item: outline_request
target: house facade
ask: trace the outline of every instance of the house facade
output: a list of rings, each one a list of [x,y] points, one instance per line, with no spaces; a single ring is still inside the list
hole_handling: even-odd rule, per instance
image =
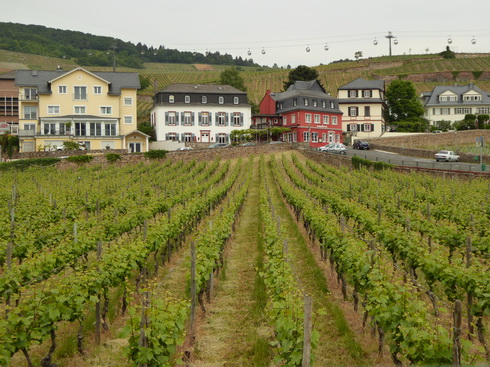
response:
[[[318,81],[297,81],[284,92],[272,93],[269,89],[260,104],[260,113],[253,116],[253,128],[263,128],[282,124],[282,127],[290,128],[291,132],[283,133],[283,141],[305,143],[312,147],[319,147],[331,142],[342,142],[342,113],[335,98],[326,93],[326,92]],[[264,119],[269,126],[264,126]]]
[[[16,135],[18,130],[19,114],[19,104],[18,100],[19,94],[18,89],[15,84],[15,71],[11,71],[0,75],[0,134],[6,133]]]
[[[338,101],[340,108],[343,113],[343,129],[344,133],[358,138],[379,137],[385,132],[385,113],[386,109],[385,94],[385,82],[382,80],[367,80],[362,78],[358,78],[338,89]]]
[[[431,125],[435,125],[439,121],[444,121],[455,122],[463,120],[466,114],[490,114],[490,93],[483,90],[471,83],[463,86],[458,85],[448,86],[436,86],[431,92],[422,94],[421,98],[425,111],[424,117],[429,121]]]
[[[220,85],[210,84],[200,85],[180,84],[172,84],[154,96],[154,105],[150,112],[151,122],[156,132],[157,142],[162,142],[203,143],[207,144],[218,143],[231,144],[230,134],[234,130],[249,129],[251,121],[251,109],[246,93],[228,85]]]
[[[82,68],[77,68],[70,71],[57,70],[53,71],[17,70],[15,83],[18,88],[19,110],[19,128],[20,152],[26,152],[40,150],[52,150],[62,145],[64,141],[76,141],[87,150],[112,149],[127,149],[131,152],[142,152],[148,150],[148,136],[137,130],[137,90],[140,86],[138,73],[102,72],[90,72]]]

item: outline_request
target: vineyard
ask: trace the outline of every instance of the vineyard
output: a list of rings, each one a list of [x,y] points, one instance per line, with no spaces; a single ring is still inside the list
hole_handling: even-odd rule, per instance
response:
[[[180,362],[190,366],[227,365],[282,366],[323,365],[481,365],[490,360],[489,338],[490,280],[488,273],[490,248],[490,184],[481,178],[465,181],[383,171],[341,169],[308,159],[295,151],[240,160],[192,161],[166,160],[128,165],[84,166],[66,172],[53,167],[4,172],[1,177],[0,269],[0,366],[172,366]]]

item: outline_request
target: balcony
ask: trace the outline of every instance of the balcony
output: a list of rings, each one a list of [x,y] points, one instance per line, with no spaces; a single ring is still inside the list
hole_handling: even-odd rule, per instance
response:
[[[39,98],[37,94],[34,95],[30,94],[21,94],[20,97],[20,101],[27,102],[38,102],[39,100]]]
[[[36,135],[36,131],[34,130],[29,130],[19,129],[18,132],[19,137],[34,137]]]

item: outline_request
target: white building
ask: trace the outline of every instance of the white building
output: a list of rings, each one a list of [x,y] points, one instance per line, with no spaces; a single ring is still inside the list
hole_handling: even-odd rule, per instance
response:
[[[154,96],[154,105],[151,111],[151,122],[155,129],[157,142],[173,142],[177,141],[187,143],[231,143],[230,134],[233,130],[244,129],[249,129],[251,124],[251,107],[248,102],[246,93],[228,85],[220,85],[208,84],[204,85],[188,84],[172,84]]]
[[[422,94],[421,97],[425,112],[424,117],[429,120],[431,125],[435,125],[436,121],[444,121],[455,122],[463,120],[466,114],[490,114],[490,99],[489,92],[483,91],[478,87],[471,83],[463,86],[456,85],[452,86],[436,86],[431,92]]]
[[[344,132],[348,132],[357,138],[379,137],[385,132],[385,113],[386,109],[385,96],[385,82],[382,80],[367,80],[360,77],[343,86],[338,89],[338,101],[340,109],[343,113],[343,122],[342,127]]]

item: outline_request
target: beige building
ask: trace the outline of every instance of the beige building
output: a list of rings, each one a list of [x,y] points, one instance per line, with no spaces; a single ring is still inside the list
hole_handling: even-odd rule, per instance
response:
[[[137,130],[137,91],[140,87],[139,77],[137,73],[104,72],[90,72],[82,68],[77,68],[67,72],[62,70],[50,71],[22,70],[16,71],[16,84],[19,89],[19,127],[20,151],[25,152],[41,150],[57,150],[66,141],[74,141],[87,150],[127,149],[131,152],[142,152],[148,150],[148,136]]]
[[[385,97],[385,84],[383,80],[367,80],[362,78],[358,78],[339,88],[337,96],[340,108],[343,113],[342,123],[343,132],[354,137],[354,141],[357,138],[379,137],[385,132],[385,112],[386,108]]]

